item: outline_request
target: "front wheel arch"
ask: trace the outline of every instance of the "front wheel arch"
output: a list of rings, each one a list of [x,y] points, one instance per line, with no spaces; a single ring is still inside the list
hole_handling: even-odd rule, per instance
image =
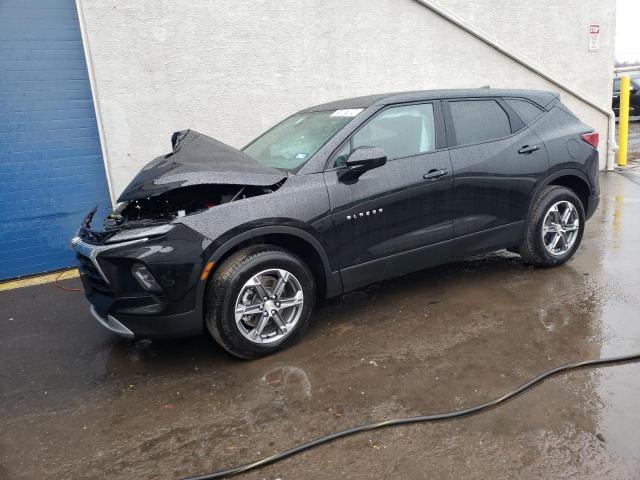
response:
[[[325,249],[315,237],[309,233],[296,227],[282,225],[280,226],[269,226],[255,228],[242,233],[228,240],[213,252],[207,262],[214,262],[214,266],[219,266],[223,261],[234,253],[248,246],[260,244],[277,246],[301,257],[309,266],[314,276],[317,287],[318,298],[327,298],[342,294],[342,282],[338,273],[332,271]]]
[[[315,304],[315,280],[307,264],[300,258],[281,248],[268,245],[252,245],[236,251],[223,261],[207,283],[204,299],[204,319],[206,327],[217,343],[226,350],[237,357],[248,359],[256,358],[267,355],[288,347],[301,338],[308,327]],[[278,272],[286,272],[289,280],[282,276],[268,287],[264,278],[255,283],[259,271],[269,276]],[[284,279],[285,285],[295,283],[300,294],[304,289],[304,300],[296,294],[292,301],[291,289],[286,295],[284,288],[278,290],[279,282]],[[244,293],[259,294],[258,300],[251,298],[242,301],[244,310],[240,310],[242,318],[238,318],[238,304],[244,297]],[[269,325],[271,329],[264,337],[261,332]],[[283,294],[287,306],[279,304]],[[247,310],[248,320],[244,323]],[[292,313],[288,319],[286,312]]]

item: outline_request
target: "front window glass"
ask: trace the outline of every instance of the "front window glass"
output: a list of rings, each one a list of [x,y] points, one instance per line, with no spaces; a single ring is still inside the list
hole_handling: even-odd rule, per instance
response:
[[[294,172],[300,169],[316,152],[322,146],[357,115],[363,109],[324,111],[296,114],[286,119],[256,139],[242,151],[247,154],[263,165],[286,171]]]
[[[334,167],[340,168],[346,166],[346,161],[349,156],[351,152],[351,147],[350,142],[347,142],[340,150],[336,156],[334,163]]]
[[[435,150],[435,136],[434,113],[432,104],[419,104],[389,108],[380,113],[357,132],[352,139],[352,145],[354,149],[362,146],[382,148],[389,159],[406,157],[428,152]]]

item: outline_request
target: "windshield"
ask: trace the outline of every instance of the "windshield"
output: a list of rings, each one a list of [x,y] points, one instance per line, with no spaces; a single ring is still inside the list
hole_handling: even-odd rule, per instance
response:
[[[296,114],[286,119],[259,137],[242,150],[261,164],[277,169],[292,172],[299,170],[316,152],[323,145],[357,115],[362,109],[322,111]]]

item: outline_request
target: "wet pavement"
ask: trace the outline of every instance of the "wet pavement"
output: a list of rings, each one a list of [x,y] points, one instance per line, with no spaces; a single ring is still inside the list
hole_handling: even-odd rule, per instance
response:
[[[640,161],[640,117],[636,117],[635,121],[629,124],[628,137],[628,161]]]
[[[457,409],[501,395],[540,371],[568,361],[640,351],[640,184],[617,173],[603,173],[601,206],[587,226],[583,243],[573,260],[558,269],[527,268],[516,255],[500,253],[425,271],[371,287],[320,308],[304,340],[285,352],[249,363],[232,358],[205,337],[170,342],[126,341],[110,335],[95,323],[81,294],[43,285],[0,293],[0,479],[173,479],[243,463],[332,431],[370,421]],[[532,391],[483,414],[449,422],[408,426],[366,433],[319,448],[238,478],[254,479],[487,478],[640,478],[640,364],[626,364],[597,370],[582,370],[553,378]],[[68,280],[62,285],[77,288],[78,280]]]
[[[628,162],[636,161],[640,161],[640,117],[631,117],[632,121],[630,121],[628,129]],[[616,125],[616,139],[619,143],[618,129],[618,125]]]

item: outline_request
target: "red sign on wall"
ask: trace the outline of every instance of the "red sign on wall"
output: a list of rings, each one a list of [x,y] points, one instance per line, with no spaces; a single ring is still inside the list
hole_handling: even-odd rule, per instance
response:
[[[589,27],[589,50],[592,51],[599,50],[599,46],[600,24],[590,24]]]

